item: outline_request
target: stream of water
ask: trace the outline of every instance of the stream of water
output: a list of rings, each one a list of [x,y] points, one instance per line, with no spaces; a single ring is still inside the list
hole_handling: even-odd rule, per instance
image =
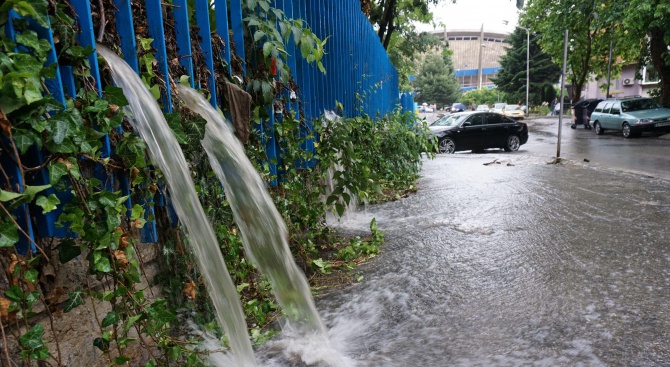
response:
[[[286,316],[281,338],[272,343],[285,360],[297,360],[299,364],[345,367],[354,365],[331,346],[326,329],[315,307],[306,278],[294,261],[288,245],[288,231],[280,215],[274,206],[264,183],[245,154],[243,147],[234,135],[232,128],[198,91],[178,85],[178,95],[188,108],[204,117],[207,122],[203,144],[213,169],[222,183],[240,232],[246,253],[263,274],[268,276],[277,300]],[[156,101],[140,79],[125,62],[108,49],[100,47],[98,51],[107,61],[116,84],[122,88],[129,102],[126,113],[134,128],[146,142],[153,162],[160,168],[167,180],[175,209],[186,229],[201,272],[205,278],[208,290],[217,312],[217,319],[229,337],[232,354],[218,355],[211,358],[211,362],[219,366],[255,366],[256,362],[248,336],[244,317],[236,289],[228,273],[215,236],[198,198],[183,154]],[[216,345],[211,349],[221,349]]]
[[[170,129],[157,102],[138,76],[121,58],[103,46],[99,46],[97,50],[105,59],[111,70],[114,81],[124,91],[129,103],[126,113],[133,127],[146,143],[153,163],[161,169],[168,183],[169,189],[174,193],[171,197],[173,205],[188,234],[188,239],[194,253],[216,311],[216,317],[229,338],[236,366],[256,366],[253,350],[247,332],[247,327],[238,294],[229,274],[214,233],[197,196],[186,161],[177,141]]]
[[[281,216],[275,207],[263,181],[244,152],[243,146],[235,136],[232,128],[201,94],[189,87],[177,85],[178,95],[188,108],[202,116],[207,121],[204,138],[202,142],[214,171],[224,186],[227,200],[230,204],[236,222],[239,227],[246,254],[270,280],[274,294],[287,319],[283,329],[285,338],[289,338],[294,345],[302,345],[296,352],[305,363],[311,364],[323,361],[331,366],[349,366],[330,345],[324,325],[315,307],[306,278],[295,262],[288,246],[288,231]]]

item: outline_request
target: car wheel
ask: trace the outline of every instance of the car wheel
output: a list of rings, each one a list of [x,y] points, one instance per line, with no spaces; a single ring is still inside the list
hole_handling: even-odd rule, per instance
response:
[[[571,129],[576,129],[576,124],[572,124],[571,127]]]
[[[598,135],[603,135],[604,131],[604,130],[599,122],[595,122],[594,125],[595,129],[595,133]]]
[[[515,135],[509,135],[506,141],[506,144],[504,148],[505,151],[509,152],[518,150],[521,144],[520,145],[520,140],[519,136]]]
[[[454,140],[448,137],[444,137],[446,138],[441,139],[438,144],[439,151],[440,153],[444,153],[451,154],[455,152],[455,144]]]
[[[631,138],[633,135],[631,131],[630,125],[628,123],[624,123],[622,127],[622,134],[624,138]]]

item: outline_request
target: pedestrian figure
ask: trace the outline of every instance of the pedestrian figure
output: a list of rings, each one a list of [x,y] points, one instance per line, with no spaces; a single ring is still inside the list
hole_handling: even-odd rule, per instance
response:
[[[555,113],[555,107],[558,102],[558,100],[559,99],[555,98],[554,99],[551,103],[551,115],[553,116]]]

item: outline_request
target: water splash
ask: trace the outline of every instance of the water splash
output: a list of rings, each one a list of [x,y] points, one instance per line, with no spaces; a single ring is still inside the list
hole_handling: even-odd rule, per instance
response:
[[[114,81],[124,92],[129,102],[128,117],[134,128],[146,142],[152,161],[160,168],[168,182],[168,186],[172,193],[173,204],[189,235],[189,241],[195,254],[198,265],[205,280],[209,294],[215,307],[217,320],[221,324],[229,338],[236,366],[256,366],[255,360],[238,294],[228,272],[215,236],[198,198],[183,154],[158,105],[149,91],[134,71],[119,57],[103,46],[99,46],[97,50],[106,60],[111,70]]]
[[[284,222],[274,205],[264,183],[245,154],[243,147],[234,135],[232,128],[212,107],[204,97],[191,88],[178,85],[178,95],[188,108],[204,117],[207,122],[202,143],[208,155],[210,163],[218,178],[222,182],[236,222],[239,227],[246,254],[270,280],[275,295],[287,317],[288,324],[284,329],[284,336],[290,335],[291,345],[300,345],[301,347],[284,349],[292,355],[299,355],[304,363],[311,364],[325,362],[332,366],[349,366],[338,354],[333,352],[322,321],[315,307],[305,276],[295,263],[288,245],[288,232]],[[315,350],[319,350],[318,355],[313,354]]]

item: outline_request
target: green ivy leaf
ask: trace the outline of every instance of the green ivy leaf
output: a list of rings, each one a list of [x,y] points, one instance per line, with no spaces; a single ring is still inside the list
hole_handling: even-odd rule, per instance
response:
[[[62,312],[68,313],[73,309],[81,305],[86,304],[83,297],[87,294],[82,290],[78,289],[68,293],[68,299]]]
[[[17,228],[13,223],[7,222],[3,222],[5,223],[0,223],[0,248],[5,247],[11,247],[15,245],[19,240],[19,236]]]
[[[344,214],[344,211],[345,209],[343,205],[339,203],[336,203],[335,207],[337,212],[340,217]]]
[[[126,106],[128,105],[128,101],[123,93],[123,91],[121,88],[111,85],[107,85],[104,89],[107,101],[111,104],[116,105],[120,107]]]
[[[48,359],[50,356],[48,348],[44,344],[42,337],[44,333],[43,325],[38,323],[34,326],[25,334],[19,338],[19,342],[24,349],[21,353],[22,356],[30,358],[31,360]]]
[[[125,362],[131,361],[131,358],[124,356],[119,356],[114,359],[114,364],[117,365],[124,365],[127,363]]]
[[[52,194],[47,197],[43,196],[39,196],[36,201],[35,203],[43,209],[42,213],[45,214],[56,209],[57,205],[61,203],[57,196],[54,194]]]
[[[110,342],[100,337],[94,339],[93,344],[96,347],[100,350],[104,352],[106,352],[109,350]]]
[[[18,286],[14,285],[4,292],[8,299],[15,302],[19,302],[23,301],[24,295],[23,291]]]
[[[66,164],[59,162],[52,162],[49,166],[49,171],[50,181],[52,185],[57,184],[62,177],[68,175],[68,168]]]
[[[125,324],[124,323],[123,331],[124,335],[128,333],[129,330],[135,323],[136,322],[142,318],[142,315],[138,315],[130,317],[129,317]]]
[[[55,116],[48,120],[46,128],[52,135],[52,140],[57,144],[61,144],[72,132],[71,125],[69,121],[62,115],[64,114],[60,114]]]
[[[148,51],[152,49],[151,44],[153,41],[153,39],[151,38],[140,38],[140,44],[143,50]]]
[[[158,100],[161,96],[160,89],[158,85],[156,84],[151,87],[150,90],[151,93],[154,98],[154,99]]]
[[[74,242],[76,241],[69,239],[62,242],[61,243],[58,248],[59,250],[59,261],[64,264],[77,257],[81,255],[81,247]]]
[[[179,144],[188,144],[188,139],[186,134],[184,131],[181,121],[181,115],[178,113],[165,113],[165,117],[168,124]]]
[[[105,328],[106,327],[117,324],[120,320],[118,316],[115,312],[111,311],[110,311],[103,320],[101,324],[101,327]]]
[[[38,138],[34,133],[29,131],[27,132],[23,132],[17,131],[13,136],[15,143],[21,154],[25,154],[30,147],[37,143],[42,142]]]
[[[106,255],[99,251],[95,251],[93,259],[94,259],[94,264],[95,270],[104,273],[111,273],[113,270],[110,263],[109,259]]]
[[[137,204],[135,204],[132,209],[131,218],[134,220],[142,219],[144,216],[144,209],[141,205]]]
[[[270,42],[266,42],[263,46],[263,54],[266,58],[272,53],[274,45]]]
[[[38,279],[39,275],[38,271],[34,269],[29,269],[31,270],[26,271],[24,275],[24,279],[34,284]]]
[[[24,196],[24,194],[6,191],[0,189],[0,201],[3,202],[7,202],[23,196]]]
[[[38,193],[51,187],[50,183],[49,185],[31,186],[25,186],[24,194],[26,195],[29,202],[33,200],[34,196]]]
[[[182,85],[190,87],[190,77],[187,75],[181,75],[179,79],[179,83]]]

